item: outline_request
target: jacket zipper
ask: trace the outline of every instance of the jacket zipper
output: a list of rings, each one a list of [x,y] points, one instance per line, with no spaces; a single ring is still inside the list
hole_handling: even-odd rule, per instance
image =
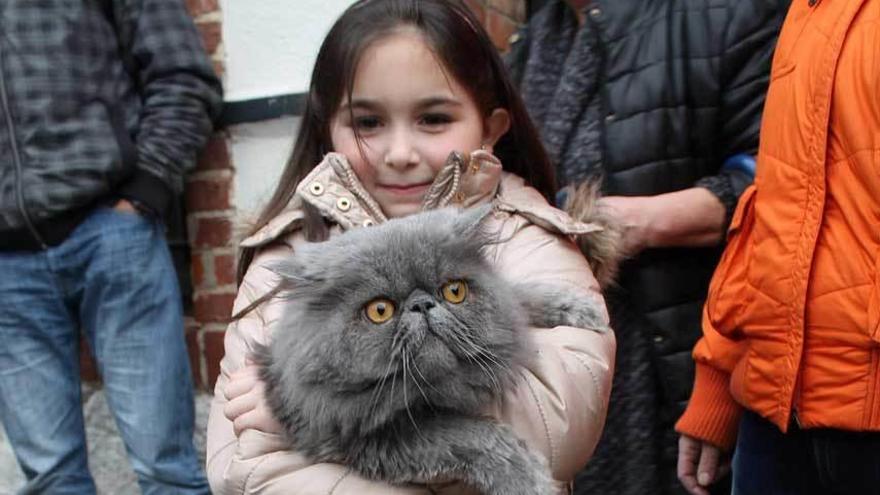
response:
[[[12,119],[3,68],[3,50],[0,46],[0,101],[2,101],[2,107],[6,120],[7,130],[11,144],[15,171],[16,198],[18,207],[23,216],[26,227],[37,242],[41,245],[42,249],[48,249],[47,245],[34,226],[25,207],[22,176],[23,174],[21,158],[19,152],[17,140]]]

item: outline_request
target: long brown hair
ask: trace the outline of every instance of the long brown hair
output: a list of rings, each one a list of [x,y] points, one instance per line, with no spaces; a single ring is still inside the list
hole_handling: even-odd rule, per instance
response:
[[[272,197],[258,218],[250,233],[256,232],[281,212],[291,200],[299,183],[332,148],[330,124],[345,95],[351,96],[357,64],[363,52],[370,44],[402,27],[414,27],[419,31],[449,72],[469,93],[485,117],[498,107],[510,112],[511,128],[494,146],[494,152],[500,159],[505,169],[523,178],[551,201],[556,192],[555,173],[535,129],[497,51],[479,21],[468,7],[460,0],[361,0],[348,8],[334,24],[322,44],[313,70],[309,92],[294,148]],[[308,209],[303,230],[307,239],[313,241],[325,239],[328,234],[327,226],[316,210]],[[243,248],[240,255],[237,277],[240,284],[257,248]]]

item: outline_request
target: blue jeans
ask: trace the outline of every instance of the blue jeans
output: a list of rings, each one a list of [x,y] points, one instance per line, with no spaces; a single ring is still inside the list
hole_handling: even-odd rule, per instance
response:
[[[863,495],[880,494],[880,432],[853,432],[829,429],[811,429],[801,430],[794,426],[785,435],[773,424],[754,413],[746,411],[741,420],[733,463],[733,495]]]
[[[0,251],[0,417],[27,480],[23,493],[94,495],[96,489],[88,469],[80,386],[78,342],[81,331],[95,358],[104,383],[106,397],[144,494],[210,493],[193,444],[193,387],[184,338],[179,289],[160,223],[136,214],[99,207],[60,245],[40,252]]]

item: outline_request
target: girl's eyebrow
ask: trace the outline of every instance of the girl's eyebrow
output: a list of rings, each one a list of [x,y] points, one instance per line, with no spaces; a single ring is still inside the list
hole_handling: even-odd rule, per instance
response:
[[[381,107],[381,106],[377,101],[363,98],[359,98],[352,101],[347,101],[343,103],[340,107],[340,111],[349,111],[349,109],[354,109],[375,110]]]
[[[444,105],[459,106],[463,105],[458,99],[447,97],[449,96],[435,96],[431,97],[425,98],[419,101],[416,106],[420,109],[430,108],[431,107]]]
[[[457,99],[447,96],[430,96],[417,101],[416,106],[417,109],[424,109],[442,105],[461,106],[462,102]],[[346,111],[350,109],[358,109],[374,111],[383,107],[379,101],[367,98],[357,98],[349,102],[344,103],[339,109]]]

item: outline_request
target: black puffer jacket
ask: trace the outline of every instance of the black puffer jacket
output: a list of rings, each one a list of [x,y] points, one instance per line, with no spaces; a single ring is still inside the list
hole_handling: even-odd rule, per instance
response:
[[[39,2],[0,1],[0,249],[36,248],[60,242],[94,202],[122,197],[135,201],[160,215],[175,192],[181,191],[184,171],[194,164],[196,154],[207,138],[222,101],[220,85],[182,0],[43,0]]]
[[[593,0],[587,7],[585,28],[592,32],[588,39],[590,66],[571,78],[596,95],[591,104],[572,110],[590,116],[580,132],[593,138],[563,138],[563,147],[574,142],[597,150],[596,168],[577,175],[571,170],[584,167],[584,163],[566,163],[566,149],[559,150],[559,177],[585,179],[602,174],[604,194],[633,196],[654,195],[700,186],[714,192],[731,212],[739,195],[751,180],[748,174],[721,168],[727,157],[756,153],[761,114],[776,36],[789,2],[782,0]],[[605,439],[606,456],[626,459],[596,459],[605,463],[605,483],[592,483],[594,493],[666,493],[675,491],[674,466],[677,440],[671,426],[683,410],[693,382],[692,347],[699,336],[701,311],[710,277],[720,254],[719,248],[693,249],[652,249],[626,263],[619,278],[619,287],[608,294],[618,339],[618,363]],[[559,36],[545,30],[560,30],[575,17],[563,0],[550,0],[514,38],[507,62],[521,88],[552,81],[553,63],[541,70],[535,69],[536,40],[559,40]],[[536,114],[537,125],[544,134],[552,126]],[[645,481],[639,485],[625,479],[634,475]],[[666,468],[638,464],[657,462]],[[646,453],[654,445],[663,452]],[[596,456],[603,457],[601,444]]]

